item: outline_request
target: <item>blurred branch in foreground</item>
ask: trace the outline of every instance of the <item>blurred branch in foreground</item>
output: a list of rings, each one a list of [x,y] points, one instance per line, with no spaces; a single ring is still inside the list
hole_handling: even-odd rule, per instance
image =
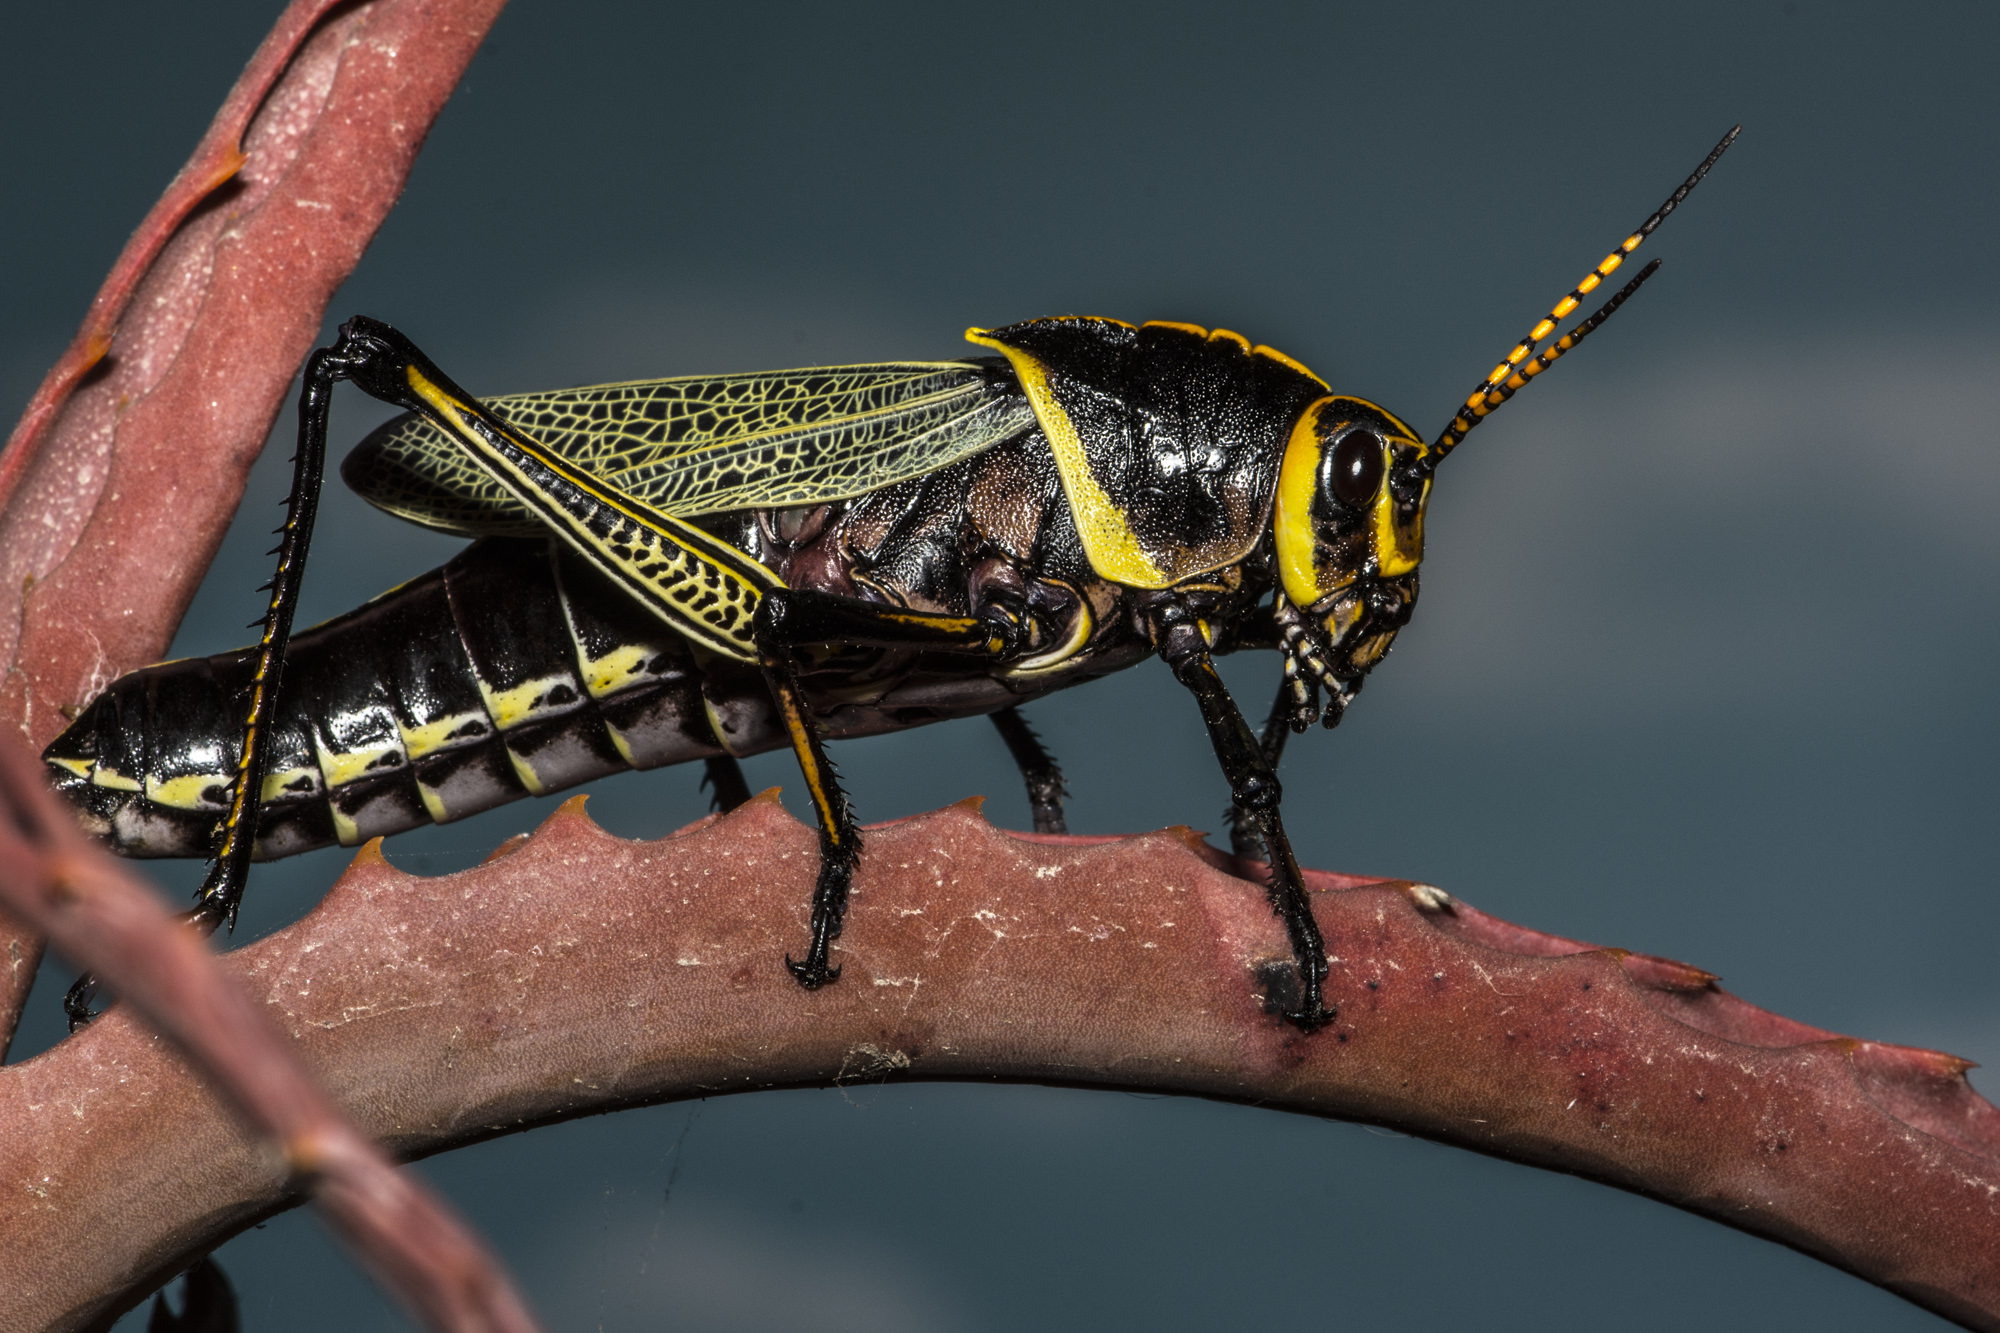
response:
[[[466,1333],[530,1333],[536,1326],[503,1273],[441,1203],[362,1136],[296,1061],[290,1045],[193,931],[176,920],[126,865],[89,842],[66,807],[46,788],[37,761],[12,740],[0,740],[0,904],[45,935],[71,960],[102,975],[145,1017],[147,1051],[186,1078],[185,1054],[255,1132],[238,1139],[290,1191],[309,1184],[336,1230],[389,1289],[434,1329]],[[118,1216],[72,1233],[64,1197],[116,1159],[116,1150],[76,1171],[53,1175],[46,1160],[9,1158],[32,1205],[16,1212],[12,1220],[47,1239],[59,1235],[105,1254],[132,1254],[120,1244]],[[0,1266],[15,1311],[45,1293],[66,1291],[75,1256],[35,1255],[9,1244]],[[81,1085],[64,1089],[57,1100],[78,1109],[90,1090]],[[222,1107],[212,1107],[214,1124],[238,1124]],[[62,1324],[64,1312],[48,1309],[40,1323]],[[170,1039],[173,1050],[150,1038],[153,1030]],[[182,1127],[155,1122],[157,1128],[176,1135]],[[200,1255],[180,1256],[175,1272]]]

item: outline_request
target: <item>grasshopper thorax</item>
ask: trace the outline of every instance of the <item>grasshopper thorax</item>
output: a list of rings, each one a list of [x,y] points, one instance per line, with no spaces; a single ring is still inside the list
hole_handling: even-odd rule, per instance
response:
[[[1430,465],[1426,448],[1399,418],[1361,399],[1332,394],[1324,380],[1290,357],[1232,332],[1158,320],[1137,326],[1109,319],[1065,317],[967,333],[971,341],[1003,352],[1030,400],[1059,470],[1083,549],[1098,576],[1130,588],[1181,589],[1209,582],[1268,542],[1279,574],[1276,608],[1301,715],[1314,712],[1312,680],[1331,694],[1330,722],[1384,653],[1414,604]]]

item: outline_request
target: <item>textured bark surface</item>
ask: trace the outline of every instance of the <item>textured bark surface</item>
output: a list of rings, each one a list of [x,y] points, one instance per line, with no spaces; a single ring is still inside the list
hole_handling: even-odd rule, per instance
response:
[[[0,719],[40,749],[66,725],[60,709],[92,699],[112,678],[162,656],[219,543],[297,370],[315,340],[326,306],[397,198],[427,131],[500,8],[502,0],[296,0],[257,52],[194,154],[121,254],[70,348],[47,376],[0,458],[0,587],[22,590],[18,607],[0,615]],[[33,934],[0,919],[0,1053],[5,1049],[41,955]]]
[[[804,941],[816,839],[768,799],[658,842],[626,842],[597,829],[574,802],[508,854],[459,875],[413,878],[368,848],[312,916],[227,958],[362,1127],[409,1157],[595,1110],[766,1087],[919,1078],[1011,1079],[1199,1094],[1363,1120],[1643,1192],[1826,1259],[1973,1328],[2000,1327],[2000,1112],[1970,1090],[1954,1057],[1857,1041],[1784,1020],[1722,993],[1700,969],[1515,928],[1419,885],[1315,874],[1315,910],[1329,941],[1338,1022],[1309,1038],[1264,1012],[1261,977],[1288,955],[1260,886],[1230,873],[1233,862],[1173,831],[1111,842],[1002,834],[965,806],[872,831],[833,987],[806,995],[782,967]],[[246,1225],[294,1202],[279,1162],[240,1132],[167,1048],[117,1011],[79,1037],[0,1076],[0,1188],[22,1203],[0,1220],[0,1265],[23,1326],[80,1327]]]

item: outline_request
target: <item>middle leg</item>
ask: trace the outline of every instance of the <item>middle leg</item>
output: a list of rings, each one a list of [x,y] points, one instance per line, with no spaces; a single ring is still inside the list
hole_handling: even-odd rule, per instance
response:
[[[813,990],[838,978],[840,969],[829,964],[831,944],[841,932],[853,874],[860,856],[860,836],[850,806],[825,751],[822,736],[800,684],[800,650],[822,644],[944,652],[1000,660],[1020,650],[1026,626],[997,607],[981,617],[950,616],[882,605],[813,591],[778,588],[764,593],[756,609],[752,630],[768,686],[783,719],[815,807],[820,830],[821,866],[812,903],[810,945],[804,961],[785,960],[800,985]]]
[[[1067,832],[1063,801],[1067,794],[1060,768],[1015,706],[1009,706],[990,715],[1022,775],[1030,803],[1035,833],[1062,834]]]
[[[749,801],[751,797],[740,763],[733,756],[725,754],[708,758],[704,762],[704,776],[701,784],[711,791],[711,811],[721,813],[733,810]]]

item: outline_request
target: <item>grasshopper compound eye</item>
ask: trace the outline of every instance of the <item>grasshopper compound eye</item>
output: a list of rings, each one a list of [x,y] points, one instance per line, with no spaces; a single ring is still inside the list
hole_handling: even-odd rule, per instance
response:
[[[1357,427],[1344,434],[1324,456],[1320,489],[1342,507],[1357,510],[1363,509],[1374,499],[1386,472],[1386,445],[1380,436],[1365,427]]]

